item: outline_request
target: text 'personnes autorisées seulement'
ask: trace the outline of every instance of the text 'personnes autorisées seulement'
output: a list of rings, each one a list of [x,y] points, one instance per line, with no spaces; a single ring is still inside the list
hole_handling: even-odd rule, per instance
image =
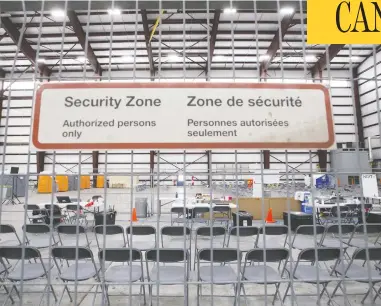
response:
[[[129,96],[119,97],[107,96],[96,98],[78,98],[74,96],[66,96],[64,99],[64,106],[73,110],[87,110],[103,108],[117,111],[128,110],[128,118],[134,118],[130,120],[119,120],[108,117],[89,120],[81,119],[64,120],[62,125],[65,129],[65,132],[61,134],[66,137],[79,139],[86,128],[90,128],[89,132],[96,128],[130,128],[135,130],[141,128],[153,128],[158,127],[160,123],[155,120],[147,120],[135,118],[131,115],[136,108],[143,109],[154,108],[158,110],[165,107],[165,111],[171,111],[162,99],[158,98],[140,98],[136,96]],[[260,116],[256,117],[253,111],[253,117],[249,120],[241,120],[237,118],[226,120],[202,120],[195,118],[189,118],[186,114],[186,109],[184,115],[187,128],[185,137],[235,137],[246,128],[277,127],[287,128],[290,124],[289,120],[284,120],[270,116],[267,118]],[[261,96],[245,99],[234,96],[227,98],[204,98],[196,96],[186,96],[186,108],[200,108],[201,111],[216,110],[221,107],[238,108],[246,106],[261,109],[298,108],[303,107],[303,101],[298,97],[294,97],[286,96],[282,98],[266,97]],[[73,112],[73,118],[75,114],[81,112]]]

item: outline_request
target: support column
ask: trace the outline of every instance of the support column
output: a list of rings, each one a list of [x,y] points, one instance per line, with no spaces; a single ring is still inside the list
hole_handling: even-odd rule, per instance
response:
[[[154,161],[155,151],[150,151],[150,187],[153,188],[154,186],[154,179],[153,175],[154,171]]]
[[[263,155],[264,169],[270,169],[270,150],[263,150],[262,152]]]
[[[93,151],[92,154],[92,168],[93,166],[92,172],[95,174],[99,173],[99,151]],[[97,175],[93,175],[93,188],[96,188],[97,184]],[[104,182],[105,184],[107,183],[105,182]]]
[[[36,167],[37,173],[40,173],[44,171],[45,162],[45,151],[37,151],[36,154]]]
[[[352,72],[353,74],[353,84],[354,103],[356,115],[356,119],[357,129],[359,140],[359,148],[365,148],[365,141],[363,124],[362,117],[361,105],[360,101],[359,88],[359,84],[357,79],[358,75],[358,69],[354,68]]]
[[[212,165],[211,162],[212,164],[211,150],[207,150],[206,152],[207,160],[207,165],[208,181],[208,186],[210,187],[212,184],[212,179],[211,174],[212,170],[211,172]]]

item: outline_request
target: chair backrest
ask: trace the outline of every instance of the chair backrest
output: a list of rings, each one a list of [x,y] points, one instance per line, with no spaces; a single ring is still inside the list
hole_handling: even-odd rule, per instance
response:
[[[39,211],[41,210],[39,206],[35,204],[26,204],[28,205],[24,205],[24,208],[29,211]]]
[[[368,247],[370,248],[365,249],[367,248],[358,249],[354,252],[353,257],[354,260],[362,260],[366,261],[369,257],[369,261],[381,261],[381,247]],[[368,256],[367,254],[368,251]]]
[[[222,212],[220,213],[230,212],[231,210],[231,208],[227,205],[217,205],[213,207],[213,211],[216,212]]]
[[[203,226],[205,227],[201,227],[197,228],[196,232],[196,236],[210,236],[208,237],[217,236],[224,236],[226,233],[226,229],[223,227],[213,227]]]
[[[315,225],[317,226],[311,225],[302,225],[298,226],[295,232],[295,236],[296,234],[305,235],[313,235],[318,234],[316,235],[323,234],[325,231],[325,227],[321,225]]]
[[[350,211],[352,212],[357,210],[358,208],[358,204],[347,204],[345,205],[349,210]]]
[[[72,235],[81,234],[86,232],[84,227],[80,225],[75,225],[61,224],[57,226],[57,232],[63,234]]]
[[[20,260],[23,258],[27,260],[37,258],[41,258],[41,254],[40,254],[39,250],[33,247],[25,247],[17,246],[13,247],[3,246],[4,247],[0,247],[0,257],[3,258],[14,260]],[[25,249],[24,252],[24,257],[23,254],[23,248]]]
[[[337,206],[335,206],[331,208],[331,214],[335,216],[339,216],[339,209],[340,211],[340,215],[343,214],[347,213],[349,210],[350,209],[346,206],[340,206],[340,208]]]
[[[152,226],[130,226],[126,228],[126,233],[129,234],[142,236],[149,235],[155,235],[156,233],[156,228]]]
[[[74,247],[69,247],[61,246],[59,247],[53,247],[51,251],[52,256],[56,258],[67,260],[86,259],[93,259],[93,255],[91,250],[89,248],[79,247],[78,248]]]
[[[288,234],[288,227],[285,225],[279,225],[275,224],[273,225],[266,225],[262,226],[259,230],[259,234],[274,235],[283,235]]]
[[[263,262],[265,262],[265,258],[267,262],[277,262],[288,259],[289,255],[289,250],[285,248],[272,248],[268,249],[253,249],[248,251],[246,255],[246,261]]]
[[[106,260],[104,261],[121,262],[129,262],[142,259],[142,252],[137,249],[131,248],[133,249],[123,248],[107,248],[99,251],[98,254],[99,261]]]
[[[171,209],[171,213],[175,213],[180,214],[184,213],[184,210],[186,214],[187,213],[189,212],[188,208],[185,208],[185,209],[182,207],[172,207]]]
[[[381,233],[381,224],[379,223],[376,223],[372,224],[361,224],[356,226],[356,233],[364,233],[366,232],[368,234]]]
[[[146,260],[149,261],[154,261],[164,263],[171,263],[180,262],[188,260],[189,256],[189,252],[183,249],[171,249],[163,248],[161,249],[152,249],[147,251],[146,254]]]
[[[0,224],[0,234],[12,233],[16,233],[16,232],[15,228],[11,225],[7,224]]]
[[[210,213],[212,211],[211,207],[196,207],[194,208],[193,209],[193,213],[196,214]]]
[[[97,234],[114,235],[119,234],[123,234],[124,236],[124,230],[122,226],[118,225],[98,225],[94,227],[94,233]]]
[[[258,234],[259,230],[259,228],[254,226],[235,226],[230,229],[229,235],[234,236],[247,237],[251,236],[255,236]]]
[[[27,224],[23,226],[23,230],[25,227],[25,232],[34,234],[38,234],[49,233],[51,232],[50,227],[46,224]]]
[[[346,234],[353,233],[356,227],[354,224],[334,224],[327,226],[326,231],[327,234],[340,234],[341,231],[341,234]]]
[[[67,206],[66,204],[66,209],[72,211],[81,211],[82,209],[83,208],[79,205],[75,204],[68,204]]]
[[[188,236],[191,234],[191,230],[189,227],[185,227],[185,231],[183,226],[166,226],[161,229],[161,235],[172,236]]]
[[[241,260],[242,255],[241,251],[237,251],[237,249],[227,248],[217,248],[215,249],[203,249],[198,252],[198,255],[199,261],[212,261],[218,263],[222,263],[236,261]]]
[[[309,262],[322,261],[331,261],[336,260],[340,258],[340,248],[330,248],[320,247],[318,248],[307,248],[301,251],[299,255],[298,260],[311,261]]]
[[[51,211],[52,208],[53,210],[53,214],[61,214],[61,210],[60,206],[59,206],[55,204],[46,204],[45,207],[46,210],[49,215]]]

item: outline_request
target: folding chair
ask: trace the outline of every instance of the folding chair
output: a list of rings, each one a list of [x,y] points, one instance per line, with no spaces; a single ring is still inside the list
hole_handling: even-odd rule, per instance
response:
[[[220,222],[222,226],[223,223],[226,224],[226,228],[229,228],[229,226],[231,218],[231,208],[227,205],[217,205],[213,207],[213,216],[212,220],[214,226],[215,222]]]
[[[123,227],[119,225],[99,225],[94,227],[94,231],[98,249],[103,249],[104,247],[104,240],[102,239],[106,239],[106,243],[105,247],[108,248],[118,248],[125,247],[126,245],[126,241]],[[106,238],[105,236],[111,236]],[[119,236],[121,235],[122,237]]]
[[[77,225],[61,224],[57,226],[57,229],[59,240],[62,246],[77,246],[77,239],[78,241],[78,247],[89,247],[90,243],[84,227],[79,225]]]
[[[238,275],[228,263],[237,262],[237,266],[240,267],[240,265],[242,254],[239,250],[235,249],[227,248],[219,248],[217,249],[204,249],[200,250],[197,254],[198,259],[197,274],[197,281],[202,282],[206,282],[215,285],[223,285],[232,284],[234,289],[234,305],[236,305],[237,299],[238,294],[240,289],[236,283],[239,279],[239,272]],[[199,282],[197,285],[197,306],[201,305],[200,304],[200,296],[202,293],[200,290],[202,285]],[[201,261],[207,262],[207,265],[201,267],[200,265]],[[217,266],[212,264],[215,263],[221,264]]]
[[[266,248],[278,248],[285,247],[287,241],[288,235],[288,227],[285,225],[271,224],[267,224],[261,227],[260,226],[256,247],[260,248],[264,248],[265,247],[264,242],[266,242]]]
[[[325,218],[320,220],[324,221],[323,220],[325,221],[325,224],[332,223],[343,223],[347,222],[348,217],[349,213],[349,207],[345,206],[339,206],[341,207],[335,206],[333,206],[330,210],[328,215],[324,217]]]
[[[186,208],[185,209],[182,207],[172,207],[170,212],[171,216],[171,225],[172,227],[174,223],[178,223],[179,224],[184,223],[188,224],[190,221],[191,220],[187,218],[191,215],[192,211],[190,209]],[[173,218],[173,214],[175,214],[178,216],[175,218]],[[184,216],[184,211],[185,211],[185,215]]]
[[[20,299],[20,295],[16,285],[19,282],[31,281],[43,277],[47,277],[47,272],[53,268],[52,263],[43,263],[40,252],[36,248],[24,246],[24,247],[19,246],[15,247],[5,246],[0,248],[0,261],[5,270],[5,279],[13,283],[12,287],[10,291],[4,286],[7,296],[7,297],[3,305],[5,305],[9,297],[13,304],[13,299],[11,295],[14,289]],[[42,296],[40,300],[40,304],[48,288],[48,293],[51,291],[57,303],[57,297],[52,285],[46,285]],[[18,260],[17,264],[11,268],[5,263],[3,259],[7,260]],[[30,263],[25,261],[30,261],[34,259],[35,263]]]
[[[28,245],[35,248],[39,249],[51,247],[57,244],[58,242],[55,238],[55,233],[51,231],[50,227],[46,224],[26,224],[23,228],[27,234],[26,237],[27,237]]]
[[[28,210],[27,211],[27,216],[30,223],[37,223],[41,221],[42,223],[45,219],[45,215],[43,215],[39,206],[34,204],[27,204],[29,205],[24,205],[24,209]]]
[[[142,255],[141,251],[136,249],[116,248],[108,248],[99,251],[98,255],[100,263],[102,267],[102,271],[105,271],[104,275],[105,287],[106,296],[108,304],[111,305],[109,298],[108,288],[110,284],[116,283],[118,284],[129,283],[133,282],[134,283],[139,281],[144,282],[143,266]],[[140,298],[143,292],[144,305],[146,304],[145,291],[145,287],[143,282],[140,287],[140,293],[139,291]],[[106,267],[102,264],[105,262],[122,263],[127,263],[127,265],[122,264],[112,265],[106,271]],[[138,265],[134,265],[133,262],[138,262]]]
[[[273,306],[278,295],[280,301],[282,302],[282,298],[280,294],[279,289],[281,283],[284,278],[283,277],[285,269],[289,255],[288,249],[282,248],[276,248],[270,249],[252,249],[246,254],[244,266],[242,272],[242,280],[246,280],[258,284],[263,284],[266,286],[269,284],[275,284],[276,290],[272,303]],[[275,269],[268,265],[268,263],[279,263],[278,266],[281,265],[282,261],[285,261],[284,266],[281,273],[280,273]],[[259,265],[252,265],[252,263],[259,263]],[[242,282],[241,286],[244,288],[244,284]],[[246,297],[245,291],[244,289],[245,299]]]
[[[348,257],[347,250],[350,247],[343,241],[344,237],[343,236],[339,237],[341,232],[341,235],[346,235],[351,234],[353,233],[355,229],[355,225],[353,224],[333,224],[328,226],[320,244],[321,246],[326,247],[338,248],[342,248],[345,253]]]
[[[380,246],[379,241],[379,240],[381,233],[381,224],[375,223],[373,224],[365,224],[367,225],[361,224],[357,225],[352,233],[352,235],[347,239],[345,239],[342,241],[350,247],[360,248],[375,247]],[[373,242],[369,241],[369,234],[377,234],[376,238]]]
[[[320,247],[318,248],[309,248],[305,249],[300,252],[296,263],[292,272],[286,265],[286,270],[289,272],[290,278],[300,280],[305,283],[318,285],[319,284],[323,286],[318,298],[318,303],[320,306],[320,301],[324,293],[326,293],[329,299],[328,304],[332,303],[331,297],[327,289],[328,284],[336,279],[326,270],[319,267],[319,263],[329,261],[335,261],[333,268],[336,267],[340,260],[340,248],[328,248]],[[291,286],[291,281],[287,287],[285,294],[283,298],[283,304],[287,296],[288,291]],[[303,261],[307,261],[310,264],[299,264]]]
[[[256,246],[259,231],[258,227],[252,226],[237,226],[235,227],[230,228],[226,246],[232,248],[236,248],[244,252],[249,250]],[[239,243],[238,245],[238,241],[239,239]]]
[[[2,238],[0,243],[0,247],[5,246],[20,246],[22,243],[19,237],[16,232],[15,228],[11,225],[7,224],[0,224],[0,235],[13,234],[16,238],[16,240],[10,240],[6,239],[9,238],[9,235]]]
[[[152,226],[130,226],[126,228],[127,243],[127,247],[131,247],[144,251],[154,248],[156,248],[157,244],[156,237],[156,228]]]
[[[99,282],[100,281],[98,272],[99,272],[100,267],[96,265],[91,250],[87,248],[77,247],[55,247],[51,249],[51,254],[53,258],[58,271],[58,275],[60,279],[64,282],[64,288],[60,297],[58,305],[60,305],[64,294],[66,289],[67,293],[71,302],[73,302],[70,292],[67,285],[70,282],[78,282],[83,281],[94,278]],[[67,267],[63,268],[60,264],[61,259],[67,262]],[[96,305],[94,303],[99,285],[96,285],[96,290],[94,296],[92,305]],[[68,261],[74,261],[76,262],[70,265]],[[83,260],[88,260],[87,262],[83,262]]]
[[[301,225],[296,228],[294,236],[292,241],[290,247],[300,250],[302,250],[308,248],[315,248],[315,242],[316,240],[316,245],[319,246],[323,238],[323,236],[325,232],[325,227],[321,225]]]
[[[160,281],[159,289],[163,285],[178,285],[185,282],[185,305],[188,305],[189,301],[189,295],[188,284],[190,267],[189,252],[183,249],[170,249],[165,248],[161,249],[151,249],[146,252],[146,261],[147,277],[149,282],[156,282]],[[153,293],[152,295],[153,284],[148,284],[149,290],[150,305],[152,305]],[[153,261],[154,266],[150,272],[148,263]]]
[[[223,227],[212,227],[204,226],[206,227],[201,227],[197,228],[196,232],[195,245],[195,254],[197,254],[199,250],[206,248],[210,248],[213,244],[213,248],[223,248],[225,245],[226,233],[226,229]],[[196,267],[197,256],[194,256],[194,271]]]
[[[67,214],[63,214],[62,211],[62,210],[59,205],[53,204],[46,204],[45,207],[46,215],[49,220],[53,219],[53,224],[54,226],[62,222],[63,221],[67,221]]]
[[[361,301],[362,305],[372,290],[376,293],[372,304],[373,306],[377,297],[381,298],[381,286],[378,291],[374,288],[375,284],[380,283],[381,281],[381,277],[380,272],[376,270],[377,267],[378,266],[371,262],[377,262],[377,263],[381,261],[381,247],[374,248],[362,248],[355,251],[349,264],[346,264],[342,262],[334,267],[332,267],[333,272],[337,275],[343,275],[348,280],[362,283],[371,284],[370,288],[368,290]],[[342,288],[340,284],[344,281],[340,279],[332,294],[333,298],[338,288]],[[368,260],[371,267],[370,271],[368,271]],[[357,261],[361,262],[358,264],[354,263]],[[366,256],[368,251],[369,257]]]
[[[348,207],[347,222],[350,223],[355,223],[355,222],[354,218],[357,217],[358,211],[358,204],[346,204],[347,209]]]
[[[76,204],[68,204],[66,207],[67,212],[67,216],[69,223],[76,224],[78,219],[78,224],[85,223],[83,224],[88,225],[88,222],[87,217],[81,206],[80,206]]]
[[[212,211],[210,207],[196,207],[198,206],[194,207],[192,211],[191,226],[192,231],[193,231],[193,227],[195,223],[209,224],[209,218],[203,218],[203,214],[208,213],[212,213]]]

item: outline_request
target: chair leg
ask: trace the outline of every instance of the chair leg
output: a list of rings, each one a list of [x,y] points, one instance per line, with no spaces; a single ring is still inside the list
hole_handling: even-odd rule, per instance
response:
[[[381,292],[381,286],[377,292],[376,290],[376,294],[374,298],[373,299],[373,304],[374,304],[377,298],[377,297],[381,298],[380,294]]]
[[[142,286],[141,284],[141,288],[143,293],[143,300],[145,306],[146,304],[146,295],[144,283]]]
[[[248,306],[248,303],[246,293],[244,286],[244,284],[241,284],[241,288],[243,292],[244,296],[245,304],[245,306]]]
[[[364,303],[366,299],[370,293],[372,289],[373,288],[369,288],[365,295],[361,301],[361,304],[365,304]]]
[[[50,285],[50,288],[55,300],[55,302],[57,302],[57,298],[56,294],[52,285]]]
[[[289,282],[285,292],[282,302],[284,303],[288,293],[288,291],[290,288],[291,284]]]
[[[149,289],[149,294],[150,306],[152,306],[152,305],[153,301],[152,303],[153,298],[152,293],[153,285],[148,285]]]
[[[11,299],[12,304],[14,304],[14,301],[11,295],[13,290],[15,286],[13,284],[12,287],[10,291],[8,293],[8,291],[4,285],[4,287],[7,293],[7,296],[3,304],[3,306],[5,306],[8,300],[8,298]]]
[[[201,285],[199,284],[197,284],[197,306],[200,306],[200,289]]]
[[[283,305],[283,303],[282,299],[280,295],[279,289],[280,285],[280,283],[279,283],[275,285],[276,289],[276,291],[274,295],[273,302],[272,300],[272,305],[274,305],[277,297],[278,296],[282,305]]]
[[[68,294],[70,301],[70,302],[74,302],[73,301],[69,290],[66,284],[64,287],[64,292],[66,290]]]

